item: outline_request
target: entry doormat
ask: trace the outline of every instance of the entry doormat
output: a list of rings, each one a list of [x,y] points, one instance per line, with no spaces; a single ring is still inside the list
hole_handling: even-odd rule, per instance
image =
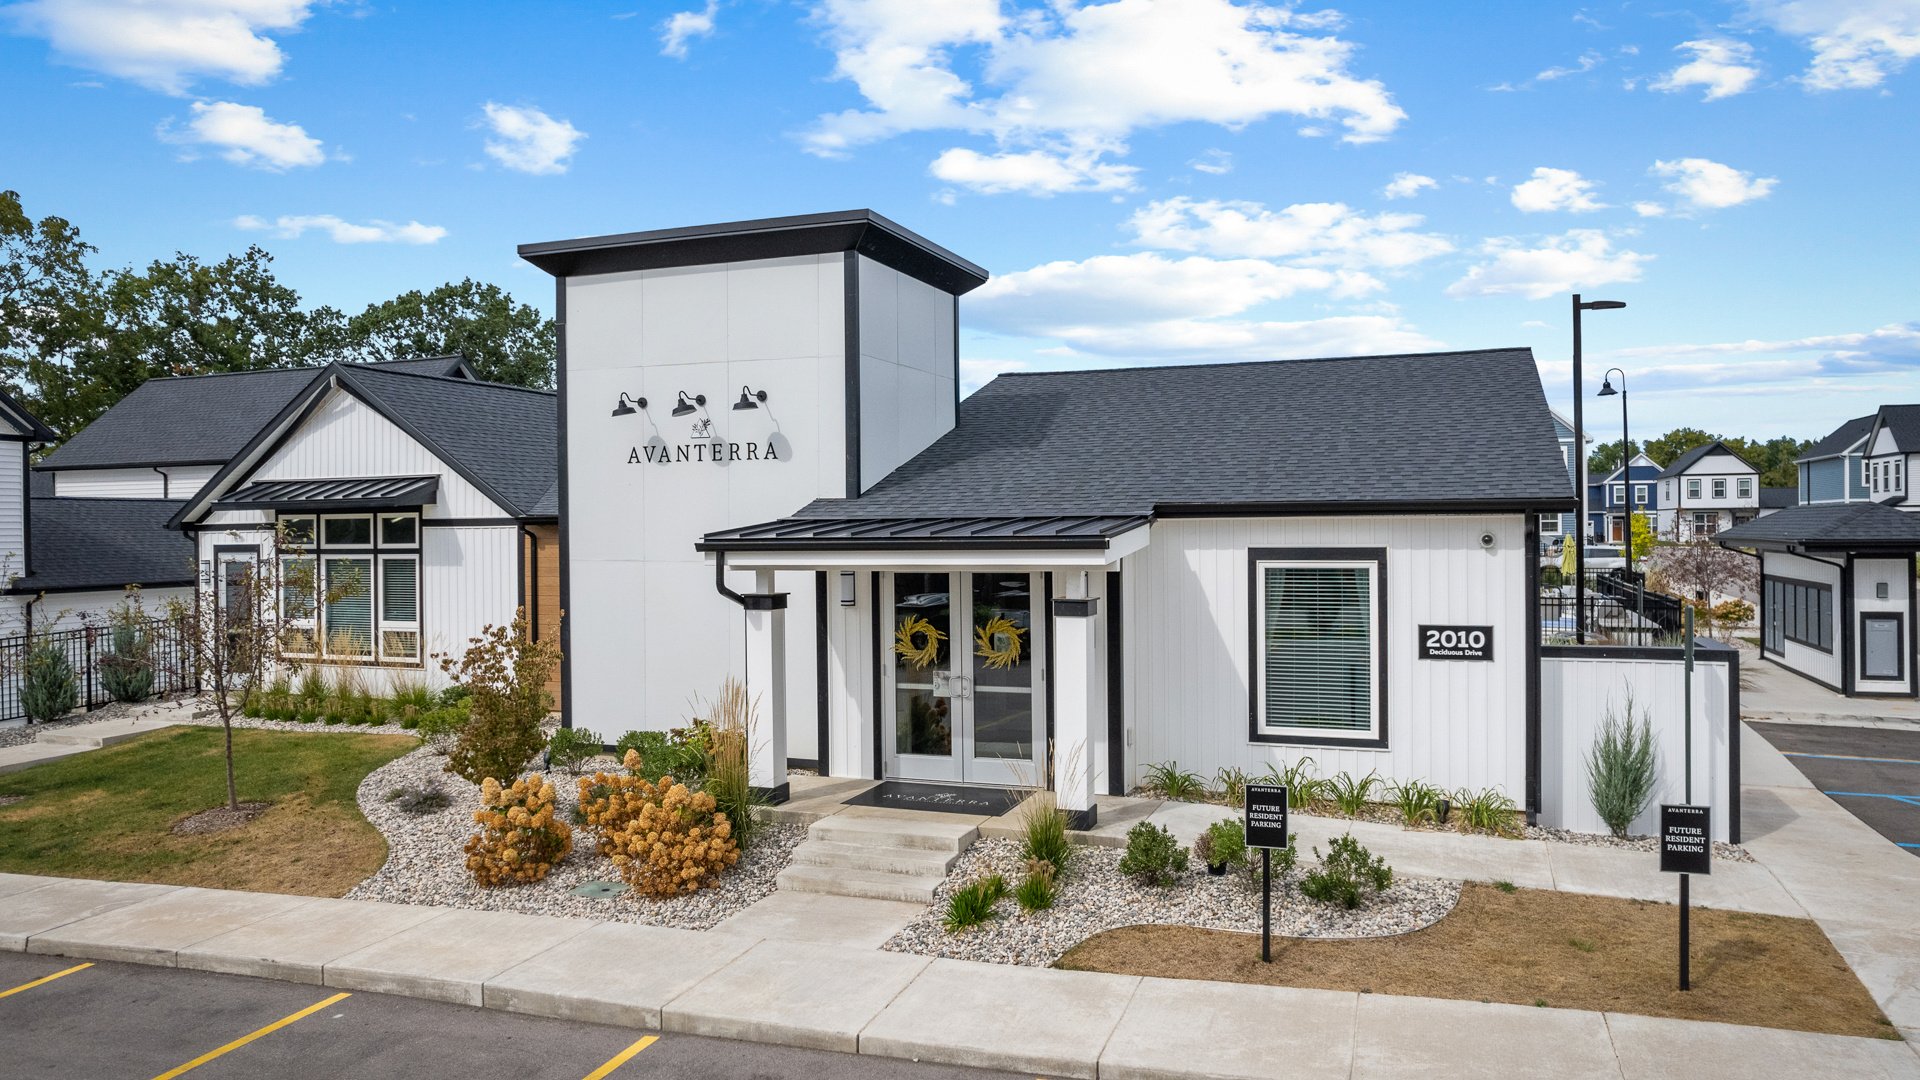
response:
[[[991,816],[997,816],[1011,810],[1025,798],[1024,794],[983,787],[915,782],[886,781],[844,801],[845,805],[872,806],[899,809]]]

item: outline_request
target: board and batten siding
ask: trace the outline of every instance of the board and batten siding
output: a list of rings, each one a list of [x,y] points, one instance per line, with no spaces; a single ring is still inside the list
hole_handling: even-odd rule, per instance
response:
[[[1860,558],[1854,559],[1852,611],[1836,616],[1851,619],[1853,689],[1859,693],[1883,695],[1910,693],[1913,687],[1914,665],[1912,596],[1913,592],[1913,562],[1909,559]],[[1899,615],[1898,654],[1902,678],[1866,678],[1867,651],[1866,622],[1869,615]],[[1886,586],[1886,599],[1879,597],[1880,586]]]
[[[1524,802],[1528,636],[1524,520],[1517,515],[1175,519],[1155,522],[1149,547],[1124,560],[1125,722],[1132,740],[1127,754],[1128,784],[1139,783],[1145,765],[1172,762],[1209,778],[1223,766],[1261,773],[1269,766],[1311,756],[1320,775],[1377,773],[1385,781],[1421,780],[1449,788],[1497,788]],[[1253,548],[1383,548],[1387,550],[1385,609],[1387,747],[1380,749],[1254,743],[1249,738],[1249,550]],[[1419,660],[1417,628],[1421,624],[1492,625],[1496,658],[1490,662]],[[1486,531],[1496,538],[1490,551],[1479,542]]]
[[[26,544],[25,539],[25,498],[23,465],[26,443],[9,439],[0,441],[0,576],[9,580],[25,573]]]

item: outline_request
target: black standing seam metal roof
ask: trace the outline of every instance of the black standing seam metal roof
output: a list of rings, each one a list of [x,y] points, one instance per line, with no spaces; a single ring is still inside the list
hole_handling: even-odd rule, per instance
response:
[[[1811,504],[1789,507],[1719,532],[1715,538],[1724,547],[1797,547],[1813,550],[1839,550],[1884,549],[1920,551],[1920,514],[1900,511],[1881,503],[1864,502],[1840,504]]]
[[[1106,548],[1112,539],[1151,520],[1143,515],[1111,516],[1077,516],[965,518],[961,517],[921,517],[897,519],[786,519],[707,534],[696,546],[698,550],[748,551],[757,549],[802,550],[890,550],[984,546],[1015,548]]]
[[[1721,441],[1715,440],[1684,452],[1669,463],[1656,479],[1664,479],[1677,476],[1705,457],[1716,452],[1723,452],[1751,470],[1758,472],[1753,466]]]
[[[1796,463],[1837,456],[1847,451],[1867,435],[1873,426],[1876,416],[1868,415],[1851,419],[1820,440],[1795,459]]]
[[[167,527],[169,519],[184,503],[174,500],[43,497],[30,499],[32,575],[18,580],[9,592],[20,594],[90,590],[116,590],[132,583],[147,586],[192,584],[194,577],[195,545],[182,534]]]
[[[213,506],[224,509],[310,509],[315,510],[397,508],[433,504],[437,497],[438,477],[428,476],[321,479],[272,480],[247,484],[216,500]]]
[[[1003,375],[961,402],[957,426],[857,498],[815,500],[797,518],[960,518],[1152,515],[1405,509],[1409,512],[1491,508],[1557,510],[1575,506],[1567,469],[1530,349],[1511,348],[1460,352]]]

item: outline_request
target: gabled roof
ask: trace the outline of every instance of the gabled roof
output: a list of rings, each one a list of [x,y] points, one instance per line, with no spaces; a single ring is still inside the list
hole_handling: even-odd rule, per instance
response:
[[[1876,418],[1874,414],[1848,420],[1795,459],[1796,463],[1842,455],[1855,449],[1868,437]]]
[[[1879,430],[1889,430],[1893,436],[1895,445],[1902,453],[1920,452],[1920,405],[1887,405],[1881,407],[1876,415],[1872,431],[1876,437]]]
[[[170,517],[184,505],[180,501],[144,499],[48,498],[30,499],[31,528],[30,547],[32,574],[17,581],[9,591],[16,594],[119,589],[131,583],[149,587],[193,584],[195,551],[191,540],[167,527]]]
[[[1412,512],[1467,507],[1549,511],[1577,505],[1530,349],[1512,348],[1462,352],[1002,375],[960,403],[957,426],[857,498],[816,500],[798,517],[877,518],[1329,512]]]
[[[32,442],[56,442],[59,436],[28,410],[15,397],[0,388],[0,423],[11,429],[11,433]]]
[[[325,396],[336,387],[356,397],[418,441],[510,515],[535,520],[556,516],[544,507],[558,480],[558,419],[554,393],[457,377],[396,370],[389,366],[335,364],[328,367],[238,451],[174,519],[175,524],[196,520],[220,497],[245,480],[303,421]]]
[[[149,379],[34,467],[43,470],[203,465],[222,465],[234,456],[269,422],[316,380],[321,368],[290,368]],[[367,370],[406,371],[472,377],[464,359],[453,356],[413,359],[350,366]]]
[[[1720,452],[1732,457],[1750,470],[1758,472],[1752,465],[1721,441],[1715,440],[1687,451],[1676,458],[1660,473],[1657,479],[1663,479],[1680,475],[1704,458],[1716,452]]]
[[[1794,548],[1815,551],[1877,550],[1886,551],[1920,551],[1920,514],[1907,513],[1877,502],[1838,504],[1811,504],[1792,506],[1719,532],[1715,539],[1724,547]]]
[[[1637,452],[1628,464],[1632,468],[1642,470],[1649,468],[1659,470],[1660,466],[1643,452]],[[1617,466],[1604,478],[1593,481],[1597,484],[1610,483],[1620,476],[1623,470],[1623,466]]]

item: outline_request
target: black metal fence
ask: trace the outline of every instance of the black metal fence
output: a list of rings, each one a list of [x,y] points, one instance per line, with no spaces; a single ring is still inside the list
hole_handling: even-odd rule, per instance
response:
[[[106,660],[115,654],[115,632],[111,626],[89,626],[67,630],[0,636],[0,721],[25,717],[21,693],[28,654],[43,644],[62,652],[73,672],[77,707],[90,711],[112,701],[104,676]],[[152,695],[196,689],[186,650],[185,629],[182,621],[154,617],[137,623],[137,632],[143,639],[140,654],[153,670]]]
[[[1541,572],[1540,632],[1543,643],[1566,644],[1578,641],[1583,626],[1587,644],[1656,645],[1681,633],[1684,617],[1682,600],[1647,588],[1644,574],[1618,568],[1586,570],[1585,610],[1580,612],[1574,576],[1548,567]]]

